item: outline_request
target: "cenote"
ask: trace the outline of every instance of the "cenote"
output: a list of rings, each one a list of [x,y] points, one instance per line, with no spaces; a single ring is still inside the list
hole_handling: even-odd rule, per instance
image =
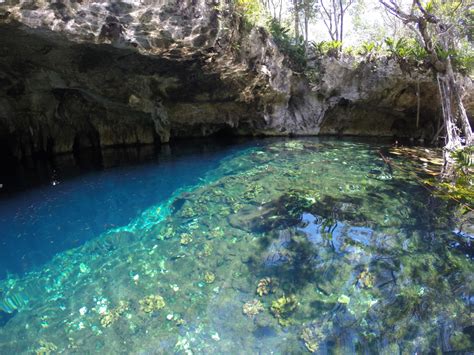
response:
[[[474,343],[472,321],[474,273],[471,237],[458,233],[451,204],[434,196],[420,183],[424,176],[414,168],[414,162],[394,153],[389,144],[375,141],[326,138],[271,138],[223,144],[204,142],[178,144],[140,157],[133,155],[129,163],[121,150],[112,152],[98,163],[67,172],[61,165],[47,168],[39,183],[31,184],[27,178],[7,186],[0,204],[1,215],[0,354],[44,353],[233,354],[363,353],[406,354],[472,349]],[[393,170],[381,157],[391,159]]]

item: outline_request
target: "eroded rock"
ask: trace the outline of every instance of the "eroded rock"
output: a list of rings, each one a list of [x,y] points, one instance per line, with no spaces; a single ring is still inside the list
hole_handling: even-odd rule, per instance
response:
[[[0,4],[0,139],[2,152],[19,158],[39,152],[60,153],[90,147],[139,144],[164,143],[175,137],[200,137],[224,132],[237,135],[295,135],[336,134],[429,137],[436,129],[438,112],[436,83],[430,76],[404,72],[395,62],[387,60],[359,63],[331,58],[320,59],[317,83],[310,85],[306,77],[291,70],[286,57],[280,52],[269,34],[262,28],[246,29],[242,19],[227,2],[158,0],[112,2],[96,1],[9,0]],[[416,87],[419,83],[421,88],[421,115],[418,128],[416,124]],[[472,106],[472,98],[466,97],[468,111]]]

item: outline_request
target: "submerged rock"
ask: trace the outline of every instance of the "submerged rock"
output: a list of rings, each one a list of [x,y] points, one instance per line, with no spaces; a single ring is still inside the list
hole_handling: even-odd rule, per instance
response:
[[[273,314],[278,321],[282,326],[286,326],[290,324],[291,320],[289,319],[290,315],[294,312],[298,305],[297,300],[295,295],[291,295],[287,296],[283,296],[272,302],[270,309]]]
[[[124,301],[120,301],[118,306],[110,310],[104,309],[100,315],[100,322],[103,327],[108,327],[110,326],[120,319],[121,316],[129,309],[129,305],[128,302]]]
[[[20,291],[21,292],[10,291],[3,295],[0,295],[0,311],[11,314],[18,310],[22,310],[24,308],[28,305],[29,299],[28,295],[24,292]]]
[[[264,309],[262,302],[259,300],[252,300],[245,303],[242,308],[244,314],[249,317],[253,317],[263,311]]]
[[[301,338],[304,342],[305,346],[309,352],[314,353],[318,351],[323,346],[326,339],[332,331],[333,326],[332,322],[323,322],[322,324],[318,322],[314,322],[304,327],[301,334]]]
[[[149,295],[139,301],[140,306],[140,310],[146,313],[151,313],[159,310],[165,307],[166,304],[162,296],[158,295]]]
[[[274,292],[278,284],[278,283],[277,279],[269,277],[265,277],[265,278],[259,280],[257,287],[256,292],[260,297],[267,295],[272,292]]]
[[[214,283],[214,282],[216,278],[215,274],[211,272],[207,271],[204,275],[204,281],[205,283],[210,284]]]
[[[39,346],[35,351],[36,354],[39,355],[48,355],[57,351],[58,348],[57,347],[54,343],[46,341],[47,340],[40,339],[39,342]]]
[[[45,265],[22,276],[12,276],[0,281],[3,298],[24,291],[30,299],[0,330],[2,349],[9,353],[26,353],[38,347],[38,334],[57,346],[57,352],[152,352],[156,350],[203,353],[301,353],[305,349],[322,353],[433,353],[445,351],[461,351],[472,344],[470,307],[474,304],[472,285],[474,272],[466,237],[453,235],[449,207],[444,204],[431,204],[434,198],[422,187],[412,182],[412,173],[394,172],[392,182],[366,178],[367,172],[379,165],[378,146],[332,140],[316,150],[307,149],[316,141],[321,145],[325,139],[304,138],[289,149],[284,140],[268,140],[222,161],[221,165],[200,183],[177,195],[194,211],[192,219],[182,213],[179,201],[165,218],[156,218],[159,208],[155,205],[125,226],[118,227],[90,243],[59,254]],[[251,206],[272,206],[273,215],[285,222],[265,225],[270,229],[247,230],[230,224],[220,213],[232,204]],[[242,195],[251,186],[264,186],[263,190],[251,198]],[[193,236],[193,242],[184,247],[179,243],[183,232]],[[301,145],[306,146],[305,154],[296,153]],[[344,185],[361,187],[343,190]],[[294,186],[311,187],[296,190]],[[126,307],[119,300],[127,300]],[[284,202],[278,210],[278,201]]]

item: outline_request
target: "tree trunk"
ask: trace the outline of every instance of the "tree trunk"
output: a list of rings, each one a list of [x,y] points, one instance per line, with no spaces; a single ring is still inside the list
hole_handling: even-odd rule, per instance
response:
[[[339,0],[340,12],[340,24],[339,41],[342,42],[343,40],[343,30],[344,16],[344,12],[343,1],[341,0]]]
[[[462,100],[462,92],[464,89],[456,79],[449,56],[446,58],[440,58],[436,50],[436,45],[440,45],[445,51],[452,49],[454,38],[447,31],[451,26],[443,22],[433,14],[428,12],[421,4],[420,0],[414,0],[413,6],[417,6],[422,15],[416,15],[413,10],[409,13],[403,11],[397,3],[393,0],[388,1],[383,0],[379,0],[388,10],[392,14],[400,19],[406,24],[415,24],[417,27],[414,32],[419,34],[421,38],[425,49],[429,56],[431,69],[437,78],[443,117],[443,124],[435,136],[435,140],[444,128],[445,132],[444,163],[443,172],[444,177],[452,177],[454,172],[454,162],[452,156],[453,152],[465,146],[472,146],[474,143],[474,137]],[[464,135],[465,142],[462,141],[462,135]]]
[[[278,23],[281,24],[282,10],[283,4],[283,0],[280,0],[279,4],[279,8]]]
[[[443,176],[448,177],[453,176],[453,161],[451,154],[455,151],[463,147],[463,143],[460,134],[464,134],[465,141],[464,143],[467,147],[473,144],[473,134],[462,100],[462,96],[460,92],[462,89],[456,81],[449,58],[446,63],[446,73],[437,72],[437,77],[444,121],[446,131],[444,153],[444,159]]]
[[[308,50],[308,35],[309,17],[309,3],[308,5],[309,0],[303,0],[305,1],[304,4],[304,31],[305,47],[305,51],[307,54]]]
[[[336,5],[336,1],[334,0],[332,0],[333,15],[334,19],[335,36],[335,40],[339,40],[339,17]]]
[[[298,0],[293,0],[294,10],[294,23],[295,37],[298,38],[299,36],[299,7]]]

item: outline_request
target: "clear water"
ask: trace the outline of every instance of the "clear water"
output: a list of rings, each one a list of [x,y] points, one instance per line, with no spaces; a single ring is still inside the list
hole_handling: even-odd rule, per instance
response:
[[[397,156],[391,157],[398,167],[391,172],[377,153],[382,150],[388,155],[388,147],[380,144],[324,139],[256,140],[204,154],[190,154],[163,162],[107,170],[79,177],[3,200],[0,205],[2,241],[9,248],[0,252],[4,278],[0,282],[0,353],[188,353],[294,354],[299,353],[424,353],[440,351],[468,351],[473,348],[472,312],[474,279],[470,238],[452,233],[456,227],[449,204],[432,197],[419,183],[408,162]]]
[[[21,274],[43,264],[59,252],[76,247],[114,227],[126,225],[151,206],[165,201],[178,189],[196,184],[210,170],[216,167],[222,158],[246,146],[246,142],[239,145],[227,145],[214,141],[207,142],[193,142],[197,147],[190,147],[181,143],[157,152],[147,149],[139,154],[136,149],[106,151],[103,158],[77,170],[77,161],[71,156],[53,164],[41,160],[41,166],[32,166],[29,171],[18,171],[12,174],[9,168],[4,170],[5,176],[0,176],[0,181],[3,185],[0,203],[0,279],[9,274]],[[81,160],[97,160],[93,152]],[[20,182],[16,181],[19,174],[22,178]],[[135,163],[141,160],[141,164]]]

